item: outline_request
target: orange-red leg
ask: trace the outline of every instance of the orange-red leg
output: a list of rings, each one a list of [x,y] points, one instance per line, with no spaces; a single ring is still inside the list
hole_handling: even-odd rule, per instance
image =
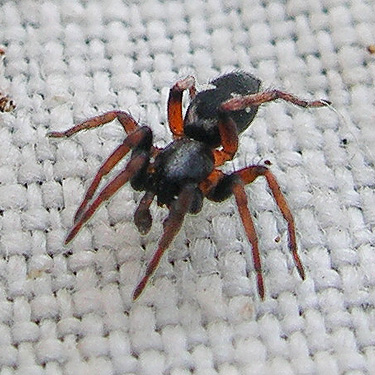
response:
[[[223,164],[228,160],[232,160],[238,148],[238,132],[237,127],[235,123],[228,113],[220,110],[218,113],[218,127],[221,139],[221,143],[222,147],[220,150],[213,150],[215,167],[219,166]]]
[[[241,177],[237,177],[235,173],[230,175],[226,175],[216,168],[199,186],[203,194],[209,199],[215,201],[225,201],[232,193],[235,197],[241,220],[247,236],[252,248],[253,263],[257,274],[257,286],[259,295],[263,300],[264,296],[264,285],[262,273],[261,261],[258,244],[258,239],[253,221],[248,206],[248,201],[244,186],[244,181],[241,180]]]
[[[183,123],[182,102],[182,98],[184,90],[189,90],[190,98],[194,98],[196,94],[195,81],[194,77],[189,76],[184,79],[180,80],[174,84],[170,90],[167,108],[168,116],[168,121],[170,129],[174,136],[174,138],[181,138],[184,134]]]
[[[236,201],[241,220],[247,236],[252,248],[252,254],[254,267],[257,275],[257,284],[258,292],[261,298],[264,299],[264,285],[262,273],[261,261],[258,244],[258,238],[255,229],[253,221],[248,206],[248,201],[246,193],[244,188],[244,184],[240,181],[233,184],[232,190]]]
[[[68,137],[80,131],[95,128],[103,125],[112,121],[117,118],[127,134],[129,134],[139,128],[139,126],[132,116],[126,112],[114,110],[91,118],[81,123],[76,125],[69,129],[61,132],[55,131],[48,133],[48,136],[58,138],[64,137]]]
[[[121,172],[100,192],[98,196],[88,208],[81,215],[78,221],[74,225],[67,237],[65,241],[65,244],[69,243],[76,235],[81,228],[92,216],[103,202],[107,200],[111,197],[127,182],[148,162],[149,158],[148,153],[144,152],[138,154],[130,160],[125,169]]]
[[[278,90],[271,90],[244,96],[237,96],[221,104],[218,113],[218,126],[221,138],[222,149],[214,151],[215,167],[219,166],[232,159],[237,151],[238,145],[238,134],[236,125],[227,112],[234,111],[240,111],[252,106],[257,107],[264,103],[280,99],[302,107],[321,107],[330,105],[330,102],[326,100],[318,100],[310,101],[302,100],[291,94]]]
[[[158,247],[146,269],[145,274],[137,286],[133,294],[133,300],[137,299],[144,289],[149,279],[152,275],[159,264],[162,256],[173,240],[181,228],[184,218],[190,207],[194,194],[195,186],[189,184],[184,187],[176,200],[171,205],[169,214],[164,223],[164,231],[159,243]]]
[[[254,265],[257,275],[257,285],[259,294],[262,299],[264,298],[264,287],[261,262],[258,245],[258,240],[253,221],[248,206],[248,200],[244,189],[244,185],[249,184],[260,176],[264,176],[273,195],[277,205],[288,225],[288,245],[291,252],[298,271],[302,279],[305,279],[305,274],[303,266],[298,254],[297,249],[295,226],[293,217],[286,201],[275,178],[268,168],[263,166],[249,166],[230,175],[227,175],[216,169],[209,175],[207,179],[200,183],[199,187],[204,195],[209,199],[218,202],[223,201],[228,198],[232,193],[235,197],[239,212],[246,234],[251,245]]]
[[[115,151],[110,155],[100,168],[88,189],[82,202],[75,215],[74,220],[74,224],[78,221],[87,205],[94,195],[103,177],[108,174],[125,155],[133,148],[138,146],[142,143],[147,143],[144,149],[149,150],[152,145],[152,135],[150,129],[145,126],[140,128],[136,131],[132,133],[125,139],[121,145],[117,147]]]
[[[273,195],[277,205],[287,223],[288,229],[288,245],[293,257],[297,269],[301,278],[305,280],[305,274],[303,266],[298,254],[294,219],[284,196],[281,191],[280,187],[274,176],[268,168],[263,166],[250,166],[234,173],[242,180],[243,184],[248,184],[254,181],[258,176],[264,176]]]
[[[215,169],[214,169],[208,177],[198,185],[204,196],[209,196],[210,192],[217,186],[220,181],[225,175],[221,170]]]
[[[270,90],[261,92],[254,94],[243,96],[239,96],[228,100],[221,105],[222,110],[231,111],[242,110],[248,107],[253,106],[258,106],[264,103],[272,101],[279,99],[286,101],[298,106],[305,107],[312,107],[314,108],[327,106],[331,104],[328,100],[323,99],[310,101],[303,100],[291,94],[278,90]]]

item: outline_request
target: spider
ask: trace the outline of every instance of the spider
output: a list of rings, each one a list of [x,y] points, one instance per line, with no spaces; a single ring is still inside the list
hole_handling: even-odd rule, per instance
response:
[[[331,104],[326,100],[305,101],[291,94],[277,90],[260,91],[261,81],[252,75],[242,71],[236,71],[217,78],[210,82],[211,88],[197,93],[195,86],[195,79],[191,76],[176,82],[170,89],[167,108],[168,121],[174,140],[163,149],[153,146],[152,131],[148,126],[140,126],[131,115],[123,111],[114,110],[89,119],[65,131],[48,133],[50,137],[68,137],[80,131],[97,127],[117,119],[123,127],[127,136],[102,165],[90,185],[74,217],[74,224],[66,238],[65,245],[70,242],[103,202],[112,197],[125,183],[130,182],[133,189],[145,192],[134,214],[134,222],[141,234],[146,234],[151,229],[152,220],[149,207],[156,196],[158,206],[167,206],[169,213],[163,224],[163,233],[156,250],[133,294],[133,300],[138,298],[156,269],[163,255],[181,228],[186,213],[196,214],[201,210],[204,197],[216,202],[221,202],[234,195],[244,230],[251,245],[254,266],[256,273],[258,294],[264,299],[264,286],[258,240],[253,221],[248,206],[248,200],[244,187],[260,176],[264,177],[283,216],[287,223],[288,237],[288,245],[301,278],[305,279],[305,272],[297,251],[295,226],[293,217],[278,183],[268,167],[259,165],[252,165],[227,175],[217,168],[233,158],[238,148],[238,137],[252,122],[261,104],[280,99],[302,107],[323,107]],[[130,160],[121,172],[98,193],[98,187],[102,179],[131,151]],[[182,95],[188,89],[191,101],[184,118],[182,108]]]

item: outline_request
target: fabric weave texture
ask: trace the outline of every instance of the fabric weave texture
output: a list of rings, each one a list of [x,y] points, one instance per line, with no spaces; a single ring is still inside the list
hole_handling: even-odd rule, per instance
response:
[[[0,1],[0,45],[6,50],[0,69],[0,92],[8,94],[18,106],[14,111],[0,115],[0,375],[60,374],[141,375],[245,375],[280,374],[375,375],[375,90],[375,56],[366,49],[375,42],[375,5],[372,0],[288,1],[235,0],[129,1],[112,0]],[[179,79],[193,74],[200,89],[217,76],[239,68],[262,79],[262,89],[278,88],[307,99],[329,99],[333,108],[301,109],[280,101],[263,105],[251,126],[241,136],[238,154],[222,168],[229,172],[253,164],[264,164],[268,159],[296,219],[299,250],[307,275],[305,282],[300,280],[288,250],[286,224],[262,178],[246,188],[260,243],[266,290],[265,301],[258,299],[250,249],[233,198],[219,204],[206,202],[200,215],[186,217],[183,226],[148,287],[136,303],[131,300],[132,293],[158,243],[167,209],[152,205],[153,226],[147,237],[138,234],[132,216],[141,196],[127,185],[102,207],[68,246],[63,243],[83,195],[100,165],[126,136],[117,122],[64,139],[49,139],[46,132],[66,129],[87,118],[116,108],[128,111],[138,121],[151,127],[156,145],[163,147],[173,140],[166,121],[166,104],[170,87]]]

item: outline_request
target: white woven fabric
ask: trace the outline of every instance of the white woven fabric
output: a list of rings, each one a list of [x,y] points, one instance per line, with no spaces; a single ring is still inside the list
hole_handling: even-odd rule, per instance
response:
[[[122,1],[118,0],[4,1],[0,5],[0,43],[6,50],[4,63],[0,68],[0,92],[8,93],[18,105],[14,112],[0,115],[0,375],[80,374],[174,375],[375,374],[375,118],[374,103],[375,58],[365,48],[375,42],[375,6],[373,0],[308,1],[304,0],[269,1],[251,0]],[[241,137],[237,158],[224,167],[229,171],[270,160],[271,168],[284,191],[295,218],[301,257],[308,277],[302,283],[288,251],[286,225],[262,179],[246,188],[259,237],[267,293],[264,302],[257,295],[250,248],[232,198],[221,204],[206,202],[200,215],[189,216],[146,291],[134,304],[130,297],[157,245],[168,210],[152,206],[154,222],[150,234],[142,238],[131,221],[140,196],[127,185],[98,212],[66,248],[63,243],[84,192],[102,162],[124,138],[122,127],[115,123],[65,139],[48,139],[47,131],[63,130],[88,117],[116,108],[129,111],[136,119],[152,128],[156,145],[165,146],[172,138],[166,123],[166,103],[169,87],[178,79],[192,73],[201,85],[233,68],[247,70],[262,79],[264,88],[277,87],[308,99],[328,98],[336,109],[300,109],[281,102],[264,105],[252,125]]]

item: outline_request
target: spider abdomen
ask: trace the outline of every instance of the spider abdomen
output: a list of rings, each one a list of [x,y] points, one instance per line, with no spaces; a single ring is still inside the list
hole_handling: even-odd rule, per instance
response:
[[[214,87],[198,93],[188,107],[184,122],[184,133],[189,137],[203,142],[213,147],[217,147],[222,144],[217,124],[219,107],[224,102],[237,96],[241,96],[258,93],[260,88],[261,81],[249,73],[241,71],[236,71],[217,78],[209,83]],[[229,111],[229,114],[236,124],[238,133],[243,132],[253,120],[258,110],[258,106],[253,106],[249,108],[236,111]]]

